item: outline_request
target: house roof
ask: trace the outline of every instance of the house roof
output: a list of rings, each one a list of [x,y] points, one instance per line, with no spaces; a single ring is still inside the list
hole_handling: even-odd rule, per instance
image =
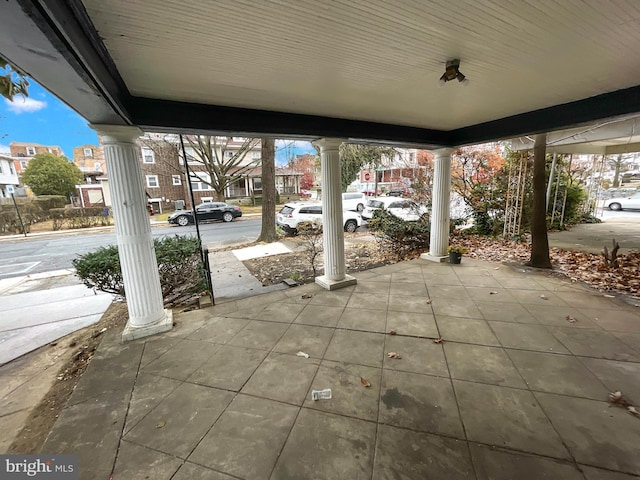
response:
[[[311,138],[334,136],[353,141],[382,142],[430,147],[459,145],[565,128],[640,111],[640,3],[617,0],[522,2],[455,0],[420,2],[408,0],[375,0],[272,2],[126,0],[71,0],[65,3],[42,0],[17,0],[0,3],[0,52],[93,123],[130,124],[164,132],[231,132],[244,135]],[[471,82],[466,89],[455,81],[437,87],[447,60],[461,59],[460,69]]]

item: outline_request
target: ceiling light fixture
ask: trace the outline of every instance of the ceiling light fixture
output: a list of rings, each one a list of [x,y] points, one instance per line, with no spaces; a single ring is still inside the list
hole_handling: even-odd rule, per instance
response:
[[[468,86],[469,80],[459,71],[460,59],[454,59],[446,62],[445,69],[445,73],[441,76],[439,80],[439,85],[442,87],[449,81],[456,79],[464,86]]]

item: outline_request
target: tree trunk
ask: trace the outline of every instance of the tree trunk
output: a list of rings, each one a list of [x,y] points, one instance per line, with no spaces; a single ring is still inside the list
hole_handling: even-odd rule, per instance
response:
[[[262,226],[260,235],[257,240],[269,243],[277,241],[275,225],[276,189],[275,184],[275,140],[270,138],[263,138],[261,142],[262,154],[261,152],[262,170]]]
[[[549,254],[549,247],[547,234],[546,215],[545,169],[546,163],[546,142],[547,134],[536,134],[534,148],[533,183],[533,203],[531,225],[532,240],[531,253],[531,257],[528,265],[538,268],[551,268],[551,264]]]
[[[218,202],[225,202],[226,199],[224,189],[221,191],[219,191],[215,190],[214,197],[215,195],[215,200]]]
[[[617,158],[614,163],[615,170],[613,182],[613,187],[617,189],[620,185],[620,172],[622,164],[622,154],[619,154]]]

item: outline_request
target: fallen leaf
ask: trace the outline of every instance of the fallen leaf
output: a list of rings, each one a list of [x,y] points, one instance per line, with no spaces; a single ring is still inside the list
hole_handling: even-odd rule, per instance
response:
[[[387,355],[389,358],[396,359],[401,359],[401,357],[398,353],[394,352],[388,352]]]
[[[365,378],[361,377],[360,379],[361,383],[364,387],[369,387],[371,386],[370,382],[368,382]]]
[[[501,268],[499,267],[495,267],[494,270],[498,270]]]
[[[544,300],[548,300],[548,297],[545,295],[543,294],[538,297]]]
[[[433,340],[433,343],[439,344],[444,342],[444,339],[441,337],[438,338]]]
[[[166,423],[165,421],[161,421],[159,422],[154,426],[159,429],[160,428],[161,428],[165,427]]]
[[[573,323],[578,322],[576,321],[578,320],[573,317],[569,315],[568,314],[565,318],[569,323]]]
[[[431,304],[432,302],[432,300],[431,299],[427,299],[426,302],[427,304]]]
[[[309,299],[313,297],[313,295],[308,293],[304,293],[306,294],[303,294],[301,298],[304,299]]]
[[[306,352],[299,351],[296,355],[300,357],[309,358],[309,354],[305,353]]]
[[[617,391],[609,393],[609,400],[613,403],[619,403],[622,398],[622,394],[620,391]]]
[[[604,294],[603,296],[607,298],[615,298],[615,295]]]
[[[391,335],[396,335],[397,332],[394,330],[390,330],[389,333]]]
[[[627,409],[630,413],[636,416],[640,416],[640,411],[639,411],[633,406],[628,406]]]
[[[491,295],[498,294],[498,292],[496,291],[490,291],[489,294]]]

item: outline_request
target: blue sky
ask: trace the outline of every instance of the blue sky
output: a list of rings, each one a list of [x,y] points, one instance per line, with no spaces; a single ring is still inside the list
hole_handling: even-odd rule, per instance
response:
[[[8,152],[9,143],[14,141],[21,142],[30,142],[46,145],[59,145],[69,159],[73,156],[73,147],[85,144],[98,144],[97,134],[89,127],[87,121],[35,82],[31,80],[28,99],[18,96],[12,102],[0,97],[0,153]],[[316,152],[309,142],[283,140],[279,140],[276,145],[276,162],[283,165],[292,155]]]

